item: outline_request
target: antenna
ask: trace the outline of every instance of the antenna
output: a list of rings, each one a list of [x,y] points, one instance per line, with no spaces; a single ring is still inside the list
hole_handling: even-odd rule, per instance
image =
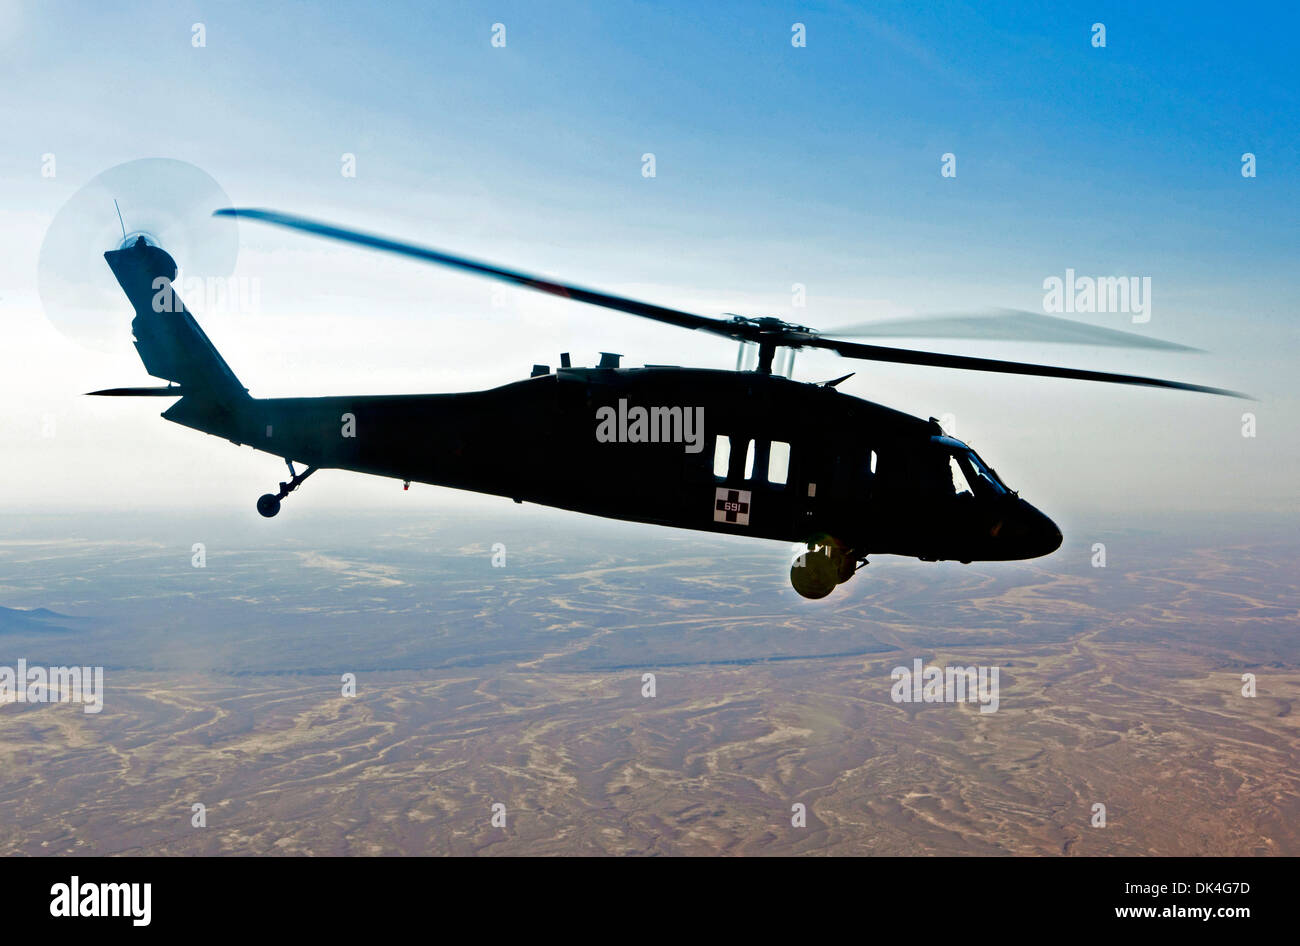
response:
[[[121,227],[124,243],[126,238],[126,233],[118,201],[114,199],[115,208],[119,217],[119,223]]]

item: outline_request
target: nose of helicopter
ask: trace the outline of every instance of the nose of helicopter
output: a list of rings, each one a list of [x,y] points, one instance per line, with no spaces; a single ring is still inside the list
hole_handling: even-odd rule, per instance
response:
[[[1021,500],[1019,504],[1020,508],[1017,516],[1015,541],[1022,553],[1019,557],[1026,558],[1034,558],[1051,554],[1061,546],[1063,538],[1061,531],[1051,519],[1031,504]]]

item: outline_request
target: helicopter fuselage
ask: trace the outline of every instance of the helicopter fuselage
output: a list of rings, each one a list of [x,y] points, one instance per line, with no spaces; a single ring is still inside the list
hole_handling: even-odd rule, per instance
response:
[[[834,547],[852,562],[874,553],[966,561],[1032,558],[1055,550],[1062,540],[1055,524],[1007,488],[965,445],[944,436],[938,425],[823,386],[761,373],[651,366],[640,368],[563,368],[485,391],[450,394],[215,400],[186,395],[162,415],[171,421],[319,469],[340,469],[472,491],[620,520]]]

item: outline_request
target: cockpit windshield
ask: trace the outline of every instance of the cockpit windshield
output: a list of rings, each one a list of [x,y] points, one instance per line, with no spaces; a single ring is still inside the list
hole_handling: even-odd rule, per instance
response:
[[[968,448],[958,454],[959,459],[965,461],[962,465],[968,468],[967,475],[976,490],[988,490],[1001,494],[1009,492],[991,468],[987,466],[975,452]]]
[[[925,471],[923,478],[927,483],[932,476],[936,488],[940,481],[957,497],[993,497],[1011,494],[1011,490],[1000,480],[995,471],[967,445],[961,441],[946,435],[941,435],[930,438],[934,449],[924,467]]]

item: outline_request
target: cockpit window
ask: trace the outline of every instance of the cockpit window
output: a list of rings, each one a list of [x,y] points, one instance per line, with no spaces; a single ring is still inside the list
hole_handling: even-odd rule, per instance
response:
[[[997,493],[1004,493],[1008,491],[994,473],[972,450],[966,450],[962,458],[967,462],[963,465],[969,467],[969,472],[976,487],[982,490],[990,490]]]

